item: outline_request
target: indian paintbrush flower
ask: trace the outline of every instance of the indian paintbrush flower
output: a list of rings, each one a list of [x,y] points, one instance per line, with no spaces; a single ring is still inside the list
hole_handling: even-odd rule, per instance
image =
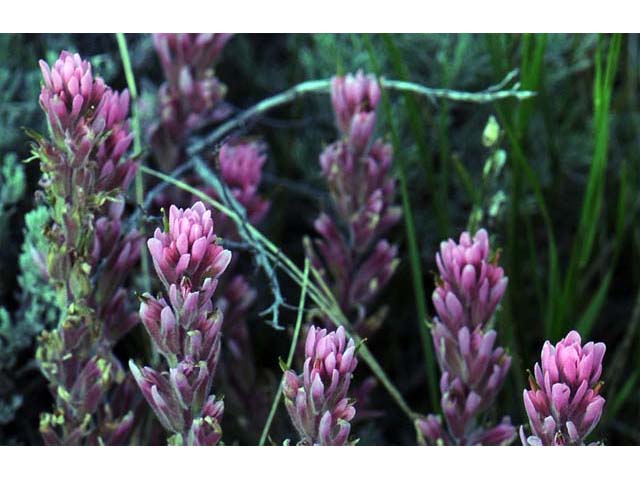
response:
[[[375,76],[359,73],[333,77],[331,84],[331,99],[340,138],[325,148],[319,159],[320,167],[328,185],[335,215],[321,214],[313,224],[320,237],[311,242],[305,242],[305,248],[313,266],[320,272],[337,300],[342,310],[351,320],[355,331],[362,336],[371,336],[381,325],[387,312],[384,306],[371,313],[369,309],[391,278],[399,262],[397,247],[382,236],[401,219],[401,209],[394,204],[395,179],[391,172],[393,153],[390,145],[374,137],[377,114],[376,109],[380,99],[380,88]],[[373,379],[367,379],[367,388],[354,390],[362,393],[371,391]],[[359,399],[361,407],[367,404],[368,397]],[[331,326],[330,320],[325,318],[325,326]]]
[[[137,170],[137,163],[126,155],[132,140],[128,121],[129,95],[127,91],[115,92],[99,77],[94,76],[90,64],[78,55],[64,51],[51,67],[41,60],[40,65],[44,81],[40,96],[40,104],[48,119],[51,138],[33,135],[37,143],[33,152],[41,161],[43,197],[48,204],[51,222],[47,232],[48,247],[45,277],[55,290],[62,313],[57,328],[41,333],[36,356],[42,371],[49,381],[55,401],[54,412],[41,415],[40,430],[46,444],[74,444],[123,443],[134,425],[130,399],[119,398],[127,374],[111,351],[114,345],[138,320],[130,310],[124,285],[127,273],[138,262],[141,239],[137,232],[123,229],[124,196]],[[116,402],[123,408],[112,408]]]
[[[168,224],[170,229],[166,232],[157,227],[153,237],[147,242],[157,274],[167,288],[173,284],[177,284],[183,278],[188,279],[193,289],[198,290],[202,287],[205,279],[216,279],[226,268],[231,258],[230,252],[216,244],[211,211],[206,209],[202,202],[198,202],[186,210],[178,209],[175,205],[170,207]]]
[[[314,225],[321,238],[315,240],[315,250],[307,244],[307,252],[313,264],[324,276],[346,315],[356,314],[353,321],[359,334],[373,329],[367,327],[368,318],[367,308],[388,282],[398,264],[397,248],[382,238],[383,234],[400,219],[400,209],[394,205],[395,180],[391,174],[392,158],[391,146],[373,138],[376,115],[376,108],[380,98],[379,85],[374,77],[359,72],[355,75],[337,76],[332,81],[332,102],[338,128],[343,138],[326,147],[320,156],[320,166],[328,184],[331,196],[337,215],[332,217],[322,212]]]
[[[172,206],[164,230],[158,229],[147,243],[154,262],[155,269],[164,286],[168,301],[162,295],[155,298],[146,292],[141,298],[140,317],[156,348],[166,359],[168,369],[160,373],[149,367],[140,368],[132,361],[128,364],[144,396],[165,429],[171,433],[169,443],[190,445],[217,444],[221,435],[220,422],[223,409],[222,403],[210,393],[220,353],[221,341],[222,313],[214,308],[212,298],[220,276],[226,269],[231,259],[231,253],[217,245],[211,213],[201,202],[197,202],[190,208],[182,209]]]
[[[536,363],[533,374],[529,377],[530,389],[523,392],[524,403],[532,433],[528,438],[524,432],[524,426],[519,430],[523,445],[583,445],[587,436],[593,431],[601,417],[605,401],[600,394],[602,383],[600,379],[604,354],[606,350],[605,343],[588,342],[583,347],[580,335],[576,331],[572,331],[554,346],[547,340],[543,346],[540,363]]]
[[[489,257],[489,243],[487,231],[480,229],[473,238],[466,232],[462,233],[458,244],[451,239],[441,243],[440,252],[435,256],[441,280],[434,292],[432,299],[440,320],[454,333],[463,325],[471,329],[479,326],[483,328],[491,318],[506,289],[508,281],[502,268],[497,265],[497,258],[492,261]]]
[[[337,446],[349,444],[350,422],[357,412],[347,397],[353,372],[357,366],[356,347],[352,339],[347,340],[344,328],[340,327],[333,332],[311,326],[306,337],[305,348],[305,360],[302,374],[298,375],[292,370],[286,371],[282,386],[287,410],[292,421],[301,438],[300,445],[332,445]]]
[[[206,122],[220,120],[228,113],[222,102],[227,88],[215,77],[214,65],[231,35],[223,33],[179,33],[154,33],[154,45],[164,71],[165,79],[158,92],[158,99],[160,107],[160,121],[151,128],[150,142],[161,165],[166,169],[173,168],[180,161],[184,144],[190,132],[201,126]]]
[[[496,346],[496,330],[486,329],[504,293],[508,281],[501,267],[497,266],[497,258],[491,261],[488,234],[482,228],[472,238],[468,232],[462,233],[458,243],[450,239],[442,244],[436,259],[440,275],[432,299],[438,315],[434,320],[431,331],[438,363],[442,371],[440,386],[442,394],[441,404],[448,429],[444,429],[439,419],[432,414],[415,422],[419,434],[426,443],[434,444],[491,445],[510,443],[516,432],[507,417],[496,427],[488,428],[477,424],[477,418],[491,406],[505,379],[511,363],[511,358],[502,347]]]
[[[269,201],[260,196],[258,190],[261,180],[263,167],[266,161],[266,156],[264,152],[264,145],[255,141],[244,141],[233,143],[225,143],[220,149],[218,157],[220,176],[230,190],[235,199],[245,208],[248,220],[253,224],[258,224],[265,216],[269,208]]]

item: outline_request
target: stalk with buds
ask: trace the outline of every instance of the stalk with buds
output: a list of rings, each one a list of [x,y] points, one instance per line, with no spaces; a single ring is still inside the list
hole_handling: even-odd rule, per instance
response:
[[[384,315],[382,311],[369,316],[368,308],[389,281],[398,264],[397,248],[381,236],[400,219],[400,209],[394,205],[395,180],[391,174],[392,158],[391,146],[372,137],[376,121],[376,108],[380,98],[379,86],[375,78],[359,72],[355,75],[339,76],[332,80],[331,99],[341,139],[327,146],[320,156],[320,166],[328,184],[335,211],[334,217],[323,212],[313,225],[321,237],[315,241],[315,249],[308,243],[306,249],[314,267],[321,273],[347,316],[353,319],[354,327],[360,336],[369,336],[379,327]]]
[[[43,195],[49,207],[51,224],[47,231],[48,244],[46,276],[56,291],[61,314],[57,328],[44,332],[39,339],[36,356],[43,374],[47,377],[55,403],[54,411],[41,415],[40,430],[46,444],[119,444],[125,441],[133,425],[132,407],[126,372],[112,352],[113,345],[137,322],[137,316],[129,310],[127,292],[123,287],[128,273],[139,260],[141,236],[124,228],[124,196],[136,172],[137,163],[125,154],[132,140],[128,121],[129,93],[112,91],[100,77],[94,77],[90,64],[78,55],[63,51],[52,67],[40,61],[44,82],[40,96],[40,104],[47,116],[50,138],[35,136],[37,143],[33,153],[41,162]]]
[[[144,396],[162,425],[170,434],[169,443],[177,445],[216,445],[221,437],[220,421],[223,413],[223,402],[210,393],[220,353],[222,314],[214,308],[212,299],[220,276],[226,269],[231,259],[231,253],[217,245],[211,213],[200,201],[185,210],[172,206],[164,230],[158,228],[147,243],[156,272],[164,287],[166,296],[161,294],[156,297],[146,293],[141,296],[140,317],[157,350],[166,359],[166,368],[159,372],[150,367],[139,368],[132,359],[129,366]]]
[[[503,383],[511,363],[511,357],[502,348],[496,345],[497,332],[489,328],[489,324],[506,288],[508,282],[501,267],[497,266],[497,258],[490,260],[489,238],[486,230],[479,230],[473,238],[466,232],[462,233],[458,244],[450,239],[442,244],[436,259],[440,275],[432,299],[438,315],[434,320],[432,334],[437,360],[442,371],[440,386],[442,394],[441,404],[447,427],[443,426],[440,418],[432,414],[415,422],[419,435],[427,444],[468,445],[496,445],[509,444],[515,436],[515,431],[508,418],[503,419],[499,425],[488,428],[478,422],[479,416],[491,406]]]

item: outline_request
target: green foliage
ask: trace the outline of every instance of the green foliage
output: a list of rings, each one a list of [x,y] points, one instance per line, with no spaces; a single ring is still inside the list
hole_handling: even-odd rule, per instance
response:
[[[0,244],[4,245],[8,245],[8,239],[11,231],[9,227],[11,219],[16,210],[16,204],[21,201],[25,191],[25,173],[23,165],[18,162],[15,154],[7,154],[4,158],[0,170]]]
[[[25,238],[19,258],[20,273],[18,280],[21,290],[19,297],[20,307],[12,318],[5,308],[0,307],[0,424],[11,421],[16,410],[22,403],[22,397],[7,387],[14,385],[18,375],[16,366],[19,354],[33,345],[35,337],[46,328],[53,326],[57,323],[59,312],[54,291],[44,277],[43,272],[47,249],[47,242],[44,232],[49,222],[49,214],[46,207],[40,206],[25,216]]]
[[[25,216],[24,241],[19,259],[20,273],[18,280],[21,290],[21,314],[22,320],[26,325],[30,325],[29,332],[38,333],[46,327],[51,327],[57,323],[59,313],[56,303],[56,295],[45,276],[45,262],[47,255],[48,241],[45,235],[45,229],[49,226],[50,218],[48,210],[45,206],[39,206]]]
[[[11,241],[14,231],[11,227],[15,219],[15,215],[17,211],[17,205],[22,199],[25,193],[26,184],[25,171],[24,167],[17,159],[16,154],[7,154],[4,158],[0,167],[0,243],[3,247],[0,250],[0,270],[7,272],[11,270],[10,265],[16,253],[17,248],[12,248],[13,242]],[[6,276],[0,276],[0,298],[7,288],[5,283],[7,279]]]
[[[43,260],[46,256],[46,248],[47,242],[44,235],[44,230],[49,221],[49,214],[46,207],[40,206],[25,216],[25,238],[19,258],[20,270],[18,281],[21,288],[20,297],[20,308],[11,322],[8,312],[4,310],[0,331],[0,365],[9,368],[13,366],[17,352],[30,346],[35,336],[39,334],[44,328],[56,324],[58,317],[55,294],[43,274]]]
[[[37,98],[39,91],[38,87],[40,74],[37,69],[23,69],[22,62],[27,58],[31,58],[34,65],[36,59],[32,57],[32,53],[21,45],[20,35],[0,35],[0,153],[4,151],[17,142],[22,141],[23,135],[20,126],[30,125],[34,121],[38,108]]]
[[[0,177],[2,181],[0,184],[0,208],[5,210],[22,199],[25,192],[25,176],[24,167],[18,162],[15,154],[7,154],[4,159],[0,172]]]

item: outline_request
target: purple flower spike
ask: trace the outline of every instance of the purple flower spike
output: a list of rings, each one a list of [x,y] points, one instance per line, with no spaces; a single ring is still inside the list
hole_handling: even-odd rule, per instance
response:
[[[142,238],[136,231],[127,229],[124,214],[124,197],[137,171],[137,163],[126,155],[134,136],[130,133],[128,115],[130,98],[128,91],[116,92],[94,75],[90,63],[75,54],[63,51],[52,66],[40,60],[43,81],[39,101],[49,124],[49,136],[37,136],[33,152],[39,159],[43,176],[40,184],[48,204],[51,221],[46,260],[46,276],[64,305],[58,327],[43,333],[38,345],[37,359],[56,400],[55,414],[42,414],[40,427],[45,443],[73,444],[123,443],[133,427],[132,402],[119,399],[119,387],[125,376],[111,351],[116,343],[139,319],[129,305],[130,289],[125,285],[128,275],[138,262]],[[128,403],[115,415],[114,402]]]
[[[530,390],[524,390],[524,402],[532,432],[532,436],[526,437],[522,426],[520,430],[521,439],[524,445],[583,445],[586,437],[590,434],[599,421],[603,411],[605,400],[599,393],[602,385],[600,381],[603,359],[606,348],[604,343],[587,342],[583,347],[580,335],[576,331],[572,331],[554,347],[548,340],[543,346],[540,363],[535,363],[534,374],[529,377]]]
[[[332,287],[343,311],[349,315],[353,314],[357,333],[373,333],[366,324],[380,323],[381,317],[375,322],[368,321],[366,310],[390,279],[398,263],[397,249],[381,236],[401,219],[400,209],[393,204],[395,191],[395,180],[391,172],[392,162],[392,146],[372,138],[376,117],[376,109],[380,96],[379,86],[374,77],[359,72],[355,75],[339,76],[332,79],[332,101],[339,129],[345,137],[327,146],[320,156],[320,164],[323,174],[326,178],[337,215],[333,218],[324,213],[315,221],[314,225],[321,238],[317,239],[315,252],[308,244],[307,253],[315,267],[325,274],[328,285]]]
[[[88,163],[92,171],[90,175],[76,174],[72,183],[95,181],[95,185],[81,185],[85,190],[92,189],[107,191],[118,189],[127,190],[137,170],[137,163],[124,157],[134,137],[129,130],[128,114],[129,106],[129,94],[127,89],[120,93],[111,90],[101,78],[93,76],[90,64],[78,55],[63,51],[51,68],[41,59],[40,64],[44,82],[39,99],[41,106],[46,113],[52,131],[59,143],[67,146],[68,150],[58,151],[51,146],[46,153],[58,160],[70,163],[51,165],[55,170],[61,173],[65,172],[65,167],[70,167],[76,170]],[[67,151],[73,152],[73,158],[67,158]]]
[[[502,347],[496,345],[497,334],[495,330],[485,330],[503,295],[508,281],[496,261],[489,262],[490,253],[488,235],[485,230],[479,230],[472,239],[468,232],[461,233],[459,245],[452,240],[442,243],[440,253],[435,257],[441,276],[436,282],[436,288],[432,297],[438,316],[434,318],[433,326],[431,331],[437,360],[442,372],[440,384],[442,396],[441,404],[447,426],[446,431],[439,418],[432,415],[418,420],[416,426],[419,436],[424,443],[454,445],[496,445],[509,444],[515,437],[515,430],[507,417],[501,424],[492,428],[477,424],[477,418],[490,408],[504,382],[511,363],[511,358]]]
[[[182,33],[159,33],[153,35],[154,45],[164,71],[165,79],[158,92],[159,120],[151,129],[150,140],[156,157],[165,170],[169,170],[176,166],[185,155],[184,144],[191,132],[206,123],[219,121],[227,116],[230,110],[222,101],[226,93],[226,87],[215,76],[214,67],[224,47],[232,35],[223,33],[208,34]]]
[[[171,445],[216,445],[221,437],[220,423],[223,410],[222,401],[216,401],[214,396],[209,396],[220,355],[221,345],[222,313],[214,309],[212,297],[219,277],[225,270],[231,258],[231,253],[217,245],[210,213],[200,201],[185,210],[171,206],[167,232],[158,229],[148,243],[157,273],[165,286],[168,302],[163,296],[154,297],[147,292],[141,296],[140,317],[156,348],[166,359],[168,369],[160,373],[147,367],[141,370],[130,360],[130,368],[145,398],[166,430],[172,433],[168,440]]]
[[[349,445],[350,422],[355,415],[355,409],[347,397],[352,375],[357,365],[355,354],[356,347],[352,339],[347,340],[344,328],[340,327],[334,332],[327,333],[327,330],[310,326],[305,343],[305,360],[302,376],[292,371],[287,371],[282,385],[286,406],[293,423],[301,437],[300,445]]]
[[[401,219],[401,210],[395,203],[395,180],[392,170],[393,153],[391,146],[374,136],[381,90],[376,78],[360,71],[355,74],[333,77],[331,85],[331,99],[340,138],[328,145],[320,155],[319,162],[331,196],[333,216],[322,212],[313,224],[320,237],[304,245],[311,263],[322,275],[357,334],[362,337],[371,337],[381,326],[388,310],[384,305],[372,311],[371,307],[394,273],[399,262],[397,247],[384,238],[385,233]],[[366,409],[367,394],[359,404],[359,417],[379,414]],[[324,324],[329,328],[332,324],[331,319],[325,318]],[[360,391],[371,390],[371,381],[366,380],[368,387]]]

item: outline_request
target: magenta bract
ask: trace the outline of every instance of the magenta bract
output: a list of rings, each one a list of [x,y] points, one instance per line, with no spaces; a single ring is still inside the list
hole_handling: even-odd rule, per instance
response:
[[[543,346],[540,363],[536,363],[533,376],[530,376],[530,389],[523,392],[525,406],[533,435],[527,438],[521,428],[521,437],[524,445],[581,445],[596,426],[602,414],[605,400],[599,393],[602,385],[600,381],[603,359],[606,349],[604,343],[587,342],[583,347],[580,335],[576,331],[572,331],[554,346],[547,340]]]
[[[355,415],[355,409],[347,397],[352,375],[357,365],[356,350],[353,340],[347,339],[343,326],[333,332],[311,326],[305,342],[305,359],[303,372],[300,376],[291,370],[286,372],[282,388],[285,396],[285,404],[291,419],[301,438],[301,444],[312,445],[347,445],[350,429],[350,422]]]

